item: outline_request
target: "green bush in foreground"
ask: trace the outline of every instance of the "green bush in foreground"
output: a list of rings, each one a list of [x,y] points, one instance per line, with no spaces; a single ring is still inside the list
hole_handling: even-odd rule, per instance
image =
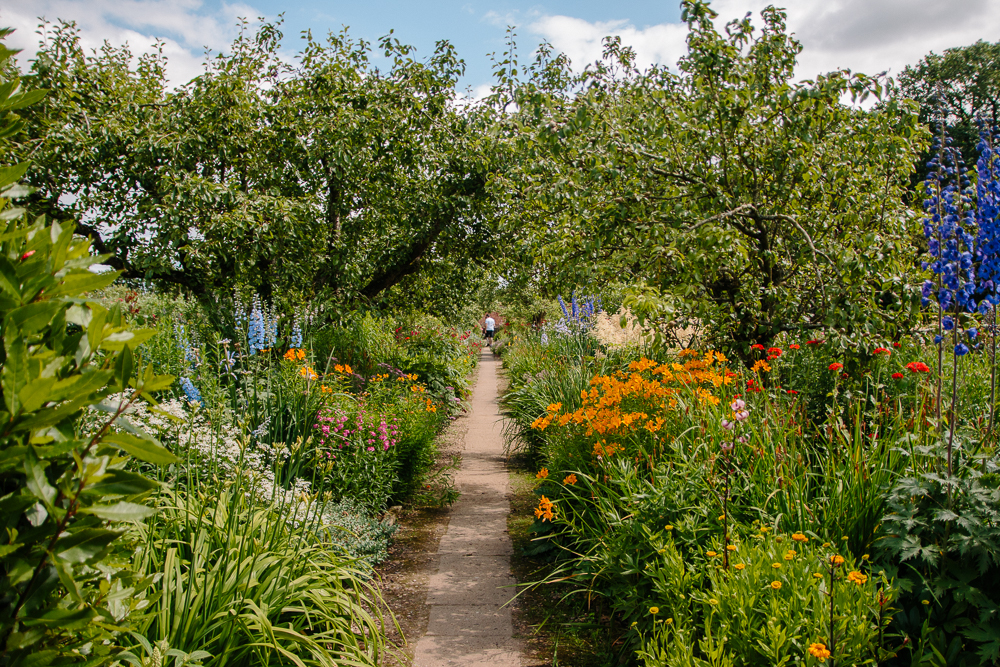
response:
[[[88,270],[102,258],[91,254],[89,241],[74,239],[72,228],[38,220],[31,224],[19,215],[6,226],[0,246],[0,315],[3,319],[0,423],[5,425],[0,441],[0,520],[4,529],[0,539],[0,663],[41,665],[73,659],[95,661],[111,652],[114,644],[106,642],[115,621],[103,607],[117,573],[101,567],[112,543],[121,533],[108,523],[139,520],[152,512],[140,502],[156,483],[127,469],[121,451],[152,464],[172,463],[176,457],[139,429],[112,431],[129,405],[141,397],[155,404],[149,393],[167,387],[174,378],[154,375],[150,369],[134,374],[133,348],[153,332],[127,330],[119,309],[109,311],[81,295],[113,282],[117,273],[96,274]],[[93,404],[106,414],[95,430],[80,432],[79,417]],[[120,393],[119,401],[102,402],[112,391]]]

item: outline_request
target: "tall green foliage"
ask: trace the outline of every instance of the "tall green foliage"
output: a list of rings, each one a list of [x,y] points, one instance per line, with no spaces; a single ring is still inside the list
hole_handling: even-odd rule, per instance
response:
[[[132,427],[121,431],[119,418],[139,396],[153,402],[151,393],[169,386],[172,376],[155,376],[149,367],[136,373],[133,349],[154,332],[129,330],[118,308],[109,311],[83,295],[107,285],[117,277],[115,272],[95,273],[89,269],[103,259],[90,253],[90,243],[74,237],[74,226],[29,219],[25,209],[9,208],[10,198],[24,195],[24,189],[11,184],[27,166],[4,167],[0,215],[0,317],[2,321],[0,404],[0,524],[0,663],[40,665],[88,658],[100,662],[114,646],[105,640],[114,620],[102,605],[116,576],[99,569],[113,541],[121,534],[108,523],[141,519],[151,512],[140,502],[156,483],[126,469],[123,452],[153,464],[170,463],[176,459],[152,438]],[[6,140],[23,125],[14,112],[42,95],[18,93],[18,79],[0,80],[0,135]],[[89,405],[107,413],[95,431],[82,431],[78,419]],[[11,51],[0,51],[0,70],[5,70]]]
[[[38,205],[58,216],[72,215],[88,221],[77,225],[125,276],[182,285],[198,294],[228,290],[235,282],[254,287],[267,298],[305,294],[369,300],[424,269],[443,269],[449,279],[459,279],[471,258],[489,256],[494,241],[484,187],[491,160],[491,139],[476,116],[457,111],[455,85],[465,66],[448,43],[442,41],[427,61],[414,60],[411,48],[386,37],[376,49],[393,64],[384,70],[372,66],[373,45],[341,33],[318,40],[307,34],[293,65],[279,53],[282,37],[277,25],[263,24],[255,33],[245,27],[228,52],[210,59],[203,74],[174,91],[168,90],[162,53],[135,58],[125,47],[87,55],[72,24],[50,25],[29,77],[32,85],[53,90],[46,102],[30,115],[21,152],[32,151],[37,166],[28,174]]]
[[[783,330],[835,326],[856,332],[878,325],[904,325],[919,308],[919,299],[907,289],[909,219],[901,203],[916,152],[924,142],[914,106],[891,98],[889,82],[848,71],[834,72],[800,83],[792,78],[800,45],[786,31],[784,13],[770,7],[762,13],[763,25],[755,28],[749,18],[730,23],[722,34],[713,25],[714,12],[703,2],[685,2],[683,12],[689,27],[688,52],[675,72],[660,65],[641,72],[634,65],[634,54],[612,39],[607,45],[605,59],[566,85],[552,86],[562,62],[541,60],[513,96],[520,109],[509,125],[521,161],[507,183],[516,196],[519,223],[532,222],[530,235],[519,234],[548,281],[574,284],[615,276],[648,283],[715,328],[742,355],[751,341],[767,344]],[[870,96],[883,99],[871,112],[842,103],[844,99],[861,102]]]

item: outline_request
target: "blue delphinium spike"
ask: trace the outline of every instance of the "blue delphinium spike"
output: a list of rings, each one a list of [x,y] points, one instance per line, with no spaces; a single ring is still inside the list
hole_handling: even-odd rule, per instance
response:
[[[189,401],[198,403],[199,405],[204,406],[204,402],[198,390],[193,384],[189,378],[185,377],[180,377],[180,383],[182,388],[187,396]]]

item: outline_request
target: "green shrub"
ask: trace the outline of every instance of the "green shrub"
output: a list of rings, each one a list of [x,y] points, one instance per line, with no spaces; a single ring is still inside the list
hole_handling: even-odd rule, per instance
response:
[[[208,652],[203,664],[213,667],[292,663],[300,665],[377,665],[385,647],[379,594],[368,578],[367,567],[336,545],[342,528],[322,522],[324,508],[311,497],[265,505],[255,503],[242,473],[229,480],[200,488],[198,494],[166,491],[160,495],[156,514],[134,532],[133,543],[139,548],[138,569],[152,581],[139,595],[148,603],[134,622],[139,635],[185,653]]]
[[[848,556],[838,565],[830,560],[838,555],[833,545],[815,545],[815,541],[794,541],[787,536],[755,535],[752,539],[732,542],[728,569],[722,565],[725,547],[717,542],[689,562],[682,561],[668,532],[657,532],[653,538],[659,549],[658,556],[647,565],[656,593],[645,608],[644,626],[652,628],[638,654],[648,667],[684,667],[726,665],[734,667],[821,663],[809,650],[811,645],[822,645],[836,665],[864,665],[879,661],[879,643],[889,617],[883,610],[893,594],[892,588],[869,574]]]
[[[153,334],[153,330],[129,331],[118,307],[110,311],[82,296],[115,280],[115,273],[93,273],[88,269],[103,258],[90,254],[90,243],[74,239],[73,228],[15,217],[6,227],[0,245],[0,307],[4,330],[0,387],[3,402],[0,419],[7,426],[0,442],[0,482],[5,500],[0,506],[4,531],[0,542],[3,576],[0,580],[0,653],[5,664],[44,664],[81,659],[88,649],[95,660],[113,651],[112,618],[102,605],[110,584],[128,574],[100,570],[111,545],[120,534],[113,522],[138,520],[151,514],[142,502],[156,483],[127,470],[121,451],[153,464],[173,463],[175,457],[139,429],[114,430],[112,426],[125,426],[119,418],[140,396],[152,402],[151,393],[166,388],[174,378],[154,375],[151,367],[134,374],[134,348]],[[105,414],[94,430],[77,427],[87,406],[95,405]],[[117,401],[103,401],[113,392],[120,392]]]

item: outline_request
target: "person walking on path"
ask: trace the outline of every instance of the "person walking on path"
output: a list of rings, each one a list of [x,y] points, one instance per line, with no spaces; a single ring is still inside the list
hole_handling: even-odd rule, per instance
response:
[[[490,314],[487,314],[484,324],[485,332],[484,332],[487,342],[488,347],[492,348],[492,343],[494,338],[496,322],[495,321]]]

